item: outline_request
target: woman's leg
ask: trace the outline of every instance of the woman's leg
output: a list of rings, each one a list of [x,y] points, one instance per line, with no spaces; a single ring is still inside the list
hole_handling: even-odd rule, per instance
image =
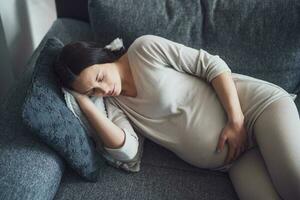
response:
[[[300,122],[298,110],[293,100],[288,97],[284,97],[269,105],[261,114],[255,122],[253,131],[259,149],[276,190],[284,200],[293,200],[300,199]]]
[[[238,160],[236,160],[228,172],[235,189],[238,195],[241,200],[265,200],[269,199],[276,200],[281,200],[281,199],[274,186],[271,179],[266,167],[263,159],[257,147],[255,147],[245,152]]]

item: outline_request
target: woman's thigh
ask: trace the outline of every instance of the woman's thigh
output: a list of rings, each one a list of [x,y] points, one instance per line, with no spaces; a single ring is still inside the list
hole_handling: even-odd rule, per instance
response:
[[[237,159],[229,170],[229,175],[232,182],[234,186],[236,192],[241,200],[264,200],[269,199],[276,200],[280,200],[281,198],[277,192],[273,184],[262,157],[257,147],[254,147],[243,154]]]
[[[300,186],[300,122],[298,110],[293,100],[289,97],[283,97],[268,106],[257,119],[254,125],[254,135],[259,149],[265,162],[266,167],[277,190],[283,197],[291,197],[286,199],[292,199],[293,196],[297,196],[300,200],[300,194],[299,190]]]

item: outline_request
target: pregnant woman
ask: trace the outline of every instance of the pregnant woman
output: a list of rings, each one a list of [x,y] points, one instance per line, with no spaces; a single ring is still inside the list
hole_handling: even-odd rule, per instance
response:
[[[283,199],[287,200],[300,199],[300,126],[299,113],[293,100],[289,93],[275,84],[248,76],[232,72],[225,62],[218,55],[212,55],[202,49],[195,49],[155,35],[144,35],[137,38],[126,51],[117,56],[110,51],[88,42],[74,42],[65,46],[60,54],[55,68],[64,86],[70,89],[92,125],[99,133],[98,137],[104,142],[106,150],[116,158],[127,160],[133,158],[137,151],[138,145],[136,133],[137,130],[147,138],[168,149],[185,161],[197,167],[228,172],[240,199]],[[97,110],[89,99],[91,95],[106,97],[108,115],[114,117],[112,121]]]

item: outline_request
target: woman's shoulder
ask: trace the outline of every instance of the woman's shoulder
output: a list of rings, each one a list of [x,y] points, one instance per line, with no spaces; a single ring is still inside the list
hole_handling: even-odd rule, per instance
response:
[[[129,49],[132,48],[144,48],[148,47],[152,45],[152,46],[156,44],[159,44],[159,41],[165,38],[159,37],[161,36],[146,34],[148,35],[142,35],[136,38],[132,43],[129,48]]]
[[[135,71],[140,74],[145,74],[149,79],[149,76],[154,75],[155,72],[155,76],[158,76],[157,72],[161,70],[167,68],[165,67],[169,65],[165,61],[163,53],[158,46],[152,43],[153,39],[149,39],[147,38],[152,38],[152,35],[143,35],[145,36],[141,36],[134,41],[129,48],[127,52],[128,59],[131,67],[132,67],[133,71]]]

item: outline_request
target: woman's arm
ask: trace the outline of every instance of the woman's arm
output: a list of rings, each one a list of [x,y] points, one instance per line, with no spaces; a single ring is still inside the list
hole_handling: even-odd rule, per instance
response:
[[[105,147],[112,148],[117,148],[121,147],[124,143],[125,139],[125,134],[122,129],[117,126],[102,113],[100,112],[91,100],[87,97],[85,98],[84,96],[79,98],[77,96],[76,99],[79,104],[81,109],[86,116],[88,120],[96,131],[97,135],[97,137],[100,137],[103,142]]]
[[[214,78],[211,82],[227,114],[228,120],[229,121],[234,124],[242,122],[244,119],[244,115],[243,115],[236,88],[233,79],[232,81],[231,73],[227,73],[225,72]]]
[[[229,163],[236,159],[239,155],[241,153],[245,150],[247,141],[247,135],[246,130],[244,126],[244,115],[243,115],[238,96],[236,87],[230,73],[222,73],[214,78],[211,82],[223,106],[226,111],[228,120],[226,125],[223,129],[219,139],[218,148],[217,146],[218,151],[223,150],[225,142],[227,141],[229,145],[229,151],[225,163]]]
[[[119,108],[111,101],[106,98],[103,98],[106,106],[107,116],[100,112],[94,103],[90,99],[88,96],[69,90],[75,98],[84,114],[87,118],[92,127],[95,129],[96,135],[93,134],[93,137],[96,141],[96,146],[100,141],[103,145],[103,148],[115,159],[121,161],[130,161],[134,159],[138,153],[139,145],[139,139],[128,119],[124,112]]]

